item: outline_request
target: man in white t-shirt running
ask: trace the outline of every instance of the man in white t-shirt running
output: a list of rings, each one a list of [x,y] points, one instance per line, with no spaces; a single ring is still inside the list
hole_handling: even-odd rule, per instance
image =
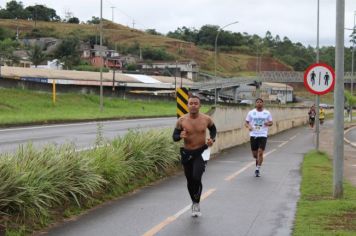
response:
[[[255,176],[260,178],[260,170],[263,160],[263,153],[265,149],[267,141],[268,131],[268,127],[273,125],[272,117],[269,111],[263,108],[264,103],[262,98],[257,98],[255,105],[256,108],[248,112],[246,119],[245,127],[249,129],[250,133],[250,140],[251,148],[253,156],[256,160],[256,165]]]

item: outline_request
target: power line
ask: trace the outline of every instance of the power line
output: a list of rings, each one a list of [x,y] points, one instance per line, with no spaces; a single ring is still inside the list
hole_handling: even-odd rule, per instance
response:
[[[115,8],[115,10],[119,12],[123,15],[124,15],[128,18],[129,18],[133,25],[133,26],[135,25],[139,25],[143,26],[144,29],[146,29],[149,27],[146,27],[143,23],[139,22],[133,17],[128,14],[121,9],[116,6],[109,0],[105,0],[108,4],[112,6],[111,8]]]

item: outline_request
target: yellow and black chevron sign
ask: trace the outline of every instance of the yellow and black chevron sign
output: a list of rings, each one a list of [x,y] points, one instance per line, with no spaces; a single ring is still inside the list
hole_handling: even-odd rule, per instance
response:
[[[179,88],[177,91],[176,95],[178,96],[176,97],[177,103],[177,118],[181,117],[182,116],[187,113],[188,113],[188,105],[187,107],[188,101],[188,97],[189,97],[188,93],[188,89],[186,88]]]

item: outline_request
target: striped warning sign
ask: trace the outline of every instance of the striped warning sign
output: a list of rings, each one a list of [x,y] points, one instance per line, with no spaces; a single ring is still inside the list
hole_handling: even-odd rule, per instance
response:
[[[187,113],[188,113],[188,105],[187,107],[188,101],[188,97],[189,97],[188,93],[188,89],[186,88],[179,88],[177,91],[177,118],[181,117],[182,116]]]

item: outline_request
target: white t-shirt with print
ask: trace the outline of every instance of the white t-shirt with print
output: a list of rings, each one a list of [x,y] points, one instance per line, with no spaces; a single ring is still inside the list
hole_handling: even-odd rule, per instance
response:
[[[267,126],[263,124],[269,121],[272,121],[272,117],[269,111],[264,109],[261,111],[257,111],[257,109],[252,109],[254,110],[249,111],[246,117],[246,122],[247,120],[252,127],[253,127],[252,131],[250,131],[250,136],[257,137],[267,137],[268,133],[268,126]]]

